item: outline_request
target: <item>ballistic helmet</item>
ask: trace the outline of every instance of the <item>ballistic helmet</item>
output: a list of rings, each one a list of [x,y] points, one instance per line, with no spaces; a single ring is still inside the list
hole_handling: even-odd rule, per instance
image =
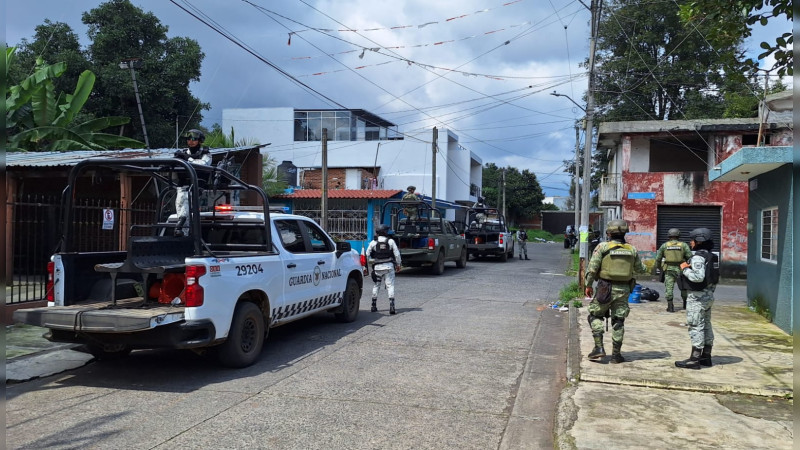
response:
[[[412,185],[407,187],[407,191],[412,192],[416,190],[416,187]]]
[[[670,228],[668,232],[668,236],[677,238],[680,237],[681,231],[680,233],[680,229],[676,228]]]
[[[689,233],[690,238],[696,242],[696,243],[700,243],[712,240],[711,231],[707,228],[696,228]]]
[[[185,137],[188,139],[197,140],[202,143],[205,139],[205,136],[203,132],[197,129],[192,129],[187,132],[186,131]]]
[[[382,236],[386,236],[388,235],[389,227],[384,224],[380,224],[376,229],[376,234]]]
[[[606,232],[611,235],[623,235],[629,232],[629,228],[627,222],[621,219],[614,219],[609,222],[607,227]]]

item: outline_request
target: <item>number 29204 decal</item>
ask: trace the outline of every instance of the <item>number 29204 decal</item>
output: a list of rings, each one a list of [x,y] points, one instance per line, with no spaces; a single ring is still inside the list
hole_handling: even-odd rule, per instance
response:
[[[261,264],[246,264],[244,265],[236,265],[235,267],[237,272],[237,276],[242,276],[253,275],[264,272],[263,268],[262,268]]]

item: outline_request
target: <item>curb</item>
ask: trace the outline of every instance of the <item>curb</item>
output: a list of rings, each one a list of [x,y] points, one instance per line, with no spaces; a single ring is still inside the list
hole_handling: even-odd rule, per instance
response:
[[[725,384],[701,383],[689,383],[685,382],[677,383],[672,383],[654,380],[647,380],[639,378],[613,377],[600,375],[585,374],[580,381],[594,382],[606,384],[642,387],[655,388],[670,390],[690,391],[717,394],[744,394],[767,397],[793,397],[793,391],[790,389],[763,387],[754,388]]]

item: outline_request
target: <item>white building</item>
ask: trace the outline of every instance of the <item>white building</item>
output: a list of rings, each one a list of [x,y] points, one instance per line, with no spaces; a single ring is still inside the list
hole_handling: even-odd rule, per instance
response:
[[[261,143],[271,143],[262,151],[278,162],[289,161],[297,167],[297,185],[302,188],[305,171],[319,171],[322,164],[321,136],[323,127],[327,129],[328,142],[327,163],[328,168],[348,169],[345,189],[359,189],[368,188],[405,190],[409,185],[417,186],[417,192],[425,196],[433,194],[432,129],[421,132],[404,134],[392,123],[365,110],[302,110],[284,107],[270,108],[227,109],[223,110],[222,129],[227,133],[233,130],[236,139],[249,138],[256,139]],[[458,136],[448,129],[438,129],[436,175],[436,201],[471,203],[476,202],[482,183],[482,159],[458,143]],[[362,170],[357,169],[374,168],[373,173],[377,175],[374,183],[365,183]]]

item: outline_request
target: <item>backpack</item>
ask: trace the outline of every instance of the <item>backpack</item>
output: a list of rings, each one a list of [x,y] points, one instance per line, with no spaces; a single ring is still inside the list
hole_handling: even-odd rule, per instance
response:
[[[640,298],[646,300],[651,301],[657,301],[660,295],[659,292],[653,289],[645,287],[643,287],[640,294]]]

